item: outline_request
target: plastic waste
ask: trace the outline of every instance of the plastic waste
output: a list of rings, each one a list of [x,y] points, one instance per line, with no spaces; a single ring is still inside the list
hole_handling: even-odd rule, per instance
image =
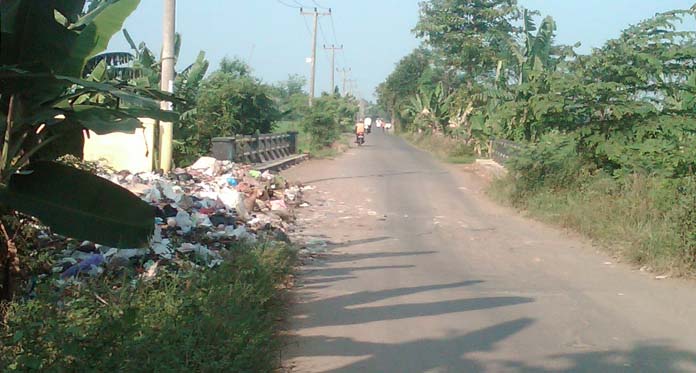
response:
[[[185,234],[190,232],[194,224],[191,218],[190,214],[184,211],[179,211],[176,216],[175,218],[176,224],[182,231]]]
[[[163,196],[175,202],[179,201],[183,195],[183,190],[179,187],[174,187],[168,182],[164,180],[158,180],[157,185],[161,190]]]
[[[151,248],[154,253],[168,259],[171,259],[172,255],[172,251],[170,248],[170,240],[168,239],[164,239],[160,242],[157,242],[152,244]]]
[[[100,253],[98,254],[93,254],[80,262],[71,266],[61,274],[61,278],[65,279],[65,278],[77,276],[80,272],[87,272],[91,270],[93,266],[98,266],[105,262],[105,257]]]
[[[150,203],[155,203],[159,202],[162,198],[162,196],[160,192],[157,187],[153,185],[151,188],[146,191],[142,199]]]
[[[153,236],[151,240],[153,242],[162,242],[161,228],[159,225],[155,225],[154,230]]]
[[[239,192],[235,190],[231,189],[222,189],[218,195],[219,200],[229,209],[234,209],[237,213],[242,219],[246,219],[248,215],[246,208],[244,204],[244,196]]]
[[[198,212],[194,212],[191,217],[193,222],[193,224],[197,227],[212,227],[213,225],[210,219],[207,215]]]
[[[130,259],[136,257],[144,256],[146,254],[146,250],[142,249],[117,249],[117,252],[113,255],[111,260],[118,257],[119,258]]]
[[[225,229],[225,233],[230,237],[236,238],[237,240],[249,242],[251,243],[256,242],[257,238],[247,230],[245,226],[241,225],[236,228],[229,226]]]
[[[155,262],[151,260],[148,260],[143,266],[144,270],[146,271],[142,274],[142,278],[146,280],[150,280],[154,278],[156,276],[159,264],[159,262]]]
[[[287,210],[287,205],[286,205],[284,200],[280,199],[281,200],[272,200],[270,201],[271,211],[278,211]]]
[[[289,209],[294,206],[308,206],[302,199],[302,192],[315,187],[290,186],[284,178],[267,171],[252,170],[249,165],[238,165],[228,161],[218,161],[211,157],[202,157],[190,167],[175,169],[171,174],[164,176],[155,172],[133,173],[125,171],[99,175],[126,188],[156,208],[153,233],[148,249],[116,249],[86,242],[68,248],[68,243],[55,252],[61,256],[52,271],[64,279],[59,281],[80,281],[75,276],[82,274],[97,275],[103,271],[116,271],[135,266],[145,261],[141,277],[154,278],[163,266],[178,266],[183,261],[195,266],[216,266],[224,260],[219,250],[224,250],[231,239],[252,244],[261,238],[287,242],[292,218]],[[38,237],[42,245],[52,244],[52,240],[66,240],[49,233],[41,233]]]
[[[188,167],[189,169],[196,170],[206,170],[211,169],[215,166],[216,159],[212,157],[200,157],[195,163]]]

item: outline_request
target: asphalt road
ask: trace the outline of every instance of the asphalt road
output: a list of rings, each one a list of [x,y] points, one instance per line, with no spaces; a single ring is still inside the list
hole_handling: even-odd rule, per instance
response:
[[[604,255],[587,242],[573,234],[535,222],[487,200],[480,177],[461,166],[444,165],[396,137],[377,132],[368,136],[365,147],[353,148],[335,160],[310,161],[287,171],[286,176],[317,187],[307,195],[312,207],[300,210],[301,238],[310,241],[316,251],[322,251],[321,239],[328,242],[322,255],[304,266],[295,291],[296,299],[289,322],[291,336],[283,356],[286,369],[295,372],[541,372],[554,371],[617,372],[696,372],[696,284],[683,280],[657,280],[654,274],[641,272]]]

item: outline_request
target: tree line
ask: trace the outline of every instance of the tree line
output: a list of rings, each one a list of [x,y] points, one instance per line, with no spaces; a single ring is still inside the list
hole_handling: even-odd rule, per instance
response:
[[[312,143],[317,146],[326,146],[338,138],[331,126],[316,124],[309,119],[314,113],[308,105],[308,93],[304,91],[306,80],[302,75],[290,74],[287,79],[270,85],[254,75],[252,67],[240,58],[223,58],[216,70],[208,74],[209,62],[205,58],[205,52],[201,50],[196,60],[176,74],[173,91],[180,99],[173,107],[180,115],[174,126],[174,159],[177,164],[190,164],[201,156],[209,153],[212,137],[256,134],[272,132],[280,120],[301,123],[299,127],[312,134]],[[145,43],[135,44],[128,31],[124,29],[123,34],[131,48],[130,52],[108,52],[96,56],[89,61],[86,68],[86,74],[91,75],[91,69],[96,69],[100,63],[105,65],[105,79],[145,88],[158,88],[160,84],[160,62]],[[335,92],[319,98],[319,106],[340,116],[332,116],[330,123],[338,125],[346,120],[346,116],[353,116],[358,104],[352,96],[343,96]],[[182,43],[182,36],[176,33],[175,44],[175,57],[177,61]]]

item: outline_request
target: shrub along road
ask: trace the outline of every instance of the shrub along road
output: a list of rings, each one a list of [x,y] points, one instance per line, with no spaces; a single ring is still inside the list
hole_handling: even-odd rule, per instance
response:
[[[668,372],[696,371],[696,323],[692,322],[696,304],[696,285],[688,281],[655,279],[655,275],[637,271],[602,254],[580,238],[522,217],[513,211],[493,204],[484,196],[482,179],[459,166],[442,164],[398,138],[378,132],[368,136],[366,146],[351,149],[335,160],[311,161],[288,171],[286,176],[318,188],[308,196],[314,207],[300,211],[301,234],[317,246],[317,237],[328,241],[326,252],[304,266],[296,293],[297,301],[290,319],[291,335],[285,356],[285,366],[292,372],[330,372],[556,371],[560,370]]]

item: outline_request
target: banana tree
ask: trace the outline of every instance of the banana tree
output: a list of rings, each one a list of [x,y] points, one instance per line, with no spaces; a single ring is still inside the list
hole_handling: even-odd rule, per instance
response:
[[[161,72],[161,68],[159,60],[148,46],[143,42],[136,45],[128,31],[123,29],[123,35],[130,47],[132,52],[107,52],[99,54],[91,58],[87,63],[83,72],[83,76],[86,77],[90,75],[92,71],[100,62],[104,61],[107,68],[107,78],[131,83],[143,87],[159,87]],[[176,60],[178,60],[181,44],[181,35],[176,32],[175,37],[174,54]]]
[[[523,27],[522,31],[523,45],[521,48],[514,40],[509,40],[509,48],[516,62],[517,80],[520,85],[528,81],[532,71],[538,71],[548,69],[552,66],[553,60],[551,54],[553,46],[553,40],[556,28],[556,24],[552,17],[548,16],[543,19],[538,30],[532,18],[534,13],[524,9],[523,12]],[[537,31],[535,35],[533,31]]]
[[[405,113],[415,118],[414,122],[420,129],[427,128],[446,133],[450,117],[451,96],[446,93],[442,83],[439,83],[435,88],[421,87],[416,95],[412,96],[409,103],[406,106]]]
[[[173,121],[177,115],[159,110],[159,100],[175,100],[170,95],[153,90],[112,83],[102,83],[81,78],[87,60],[105,49],[111,36],[120,29],[124,20],[139,5],[139,0],[103,0],[95,5],[82,0],[5,0],[0,3],[0,12],[2,49],[0,53],[0,131],[2,138],[0,145],[0,212],[5,214],[15,211],[36,217],[60,234],[116,247],[131,247],[144,246],[152,232],[154,212],[150,206],[128,191],[97,176],[52,161],[59,153],[45,154],[50,145],[81,141],[84,131],[88,129],[100,134],[115,132],[132,132],[141,126],[138,117],[150,117]],[[12,268],[16,269],[16,248],[4,225],[0,224],[0,260],[3,294],[5,298],[12,287],[8,283]],[[83,14],[86,4],[91,11]]]

